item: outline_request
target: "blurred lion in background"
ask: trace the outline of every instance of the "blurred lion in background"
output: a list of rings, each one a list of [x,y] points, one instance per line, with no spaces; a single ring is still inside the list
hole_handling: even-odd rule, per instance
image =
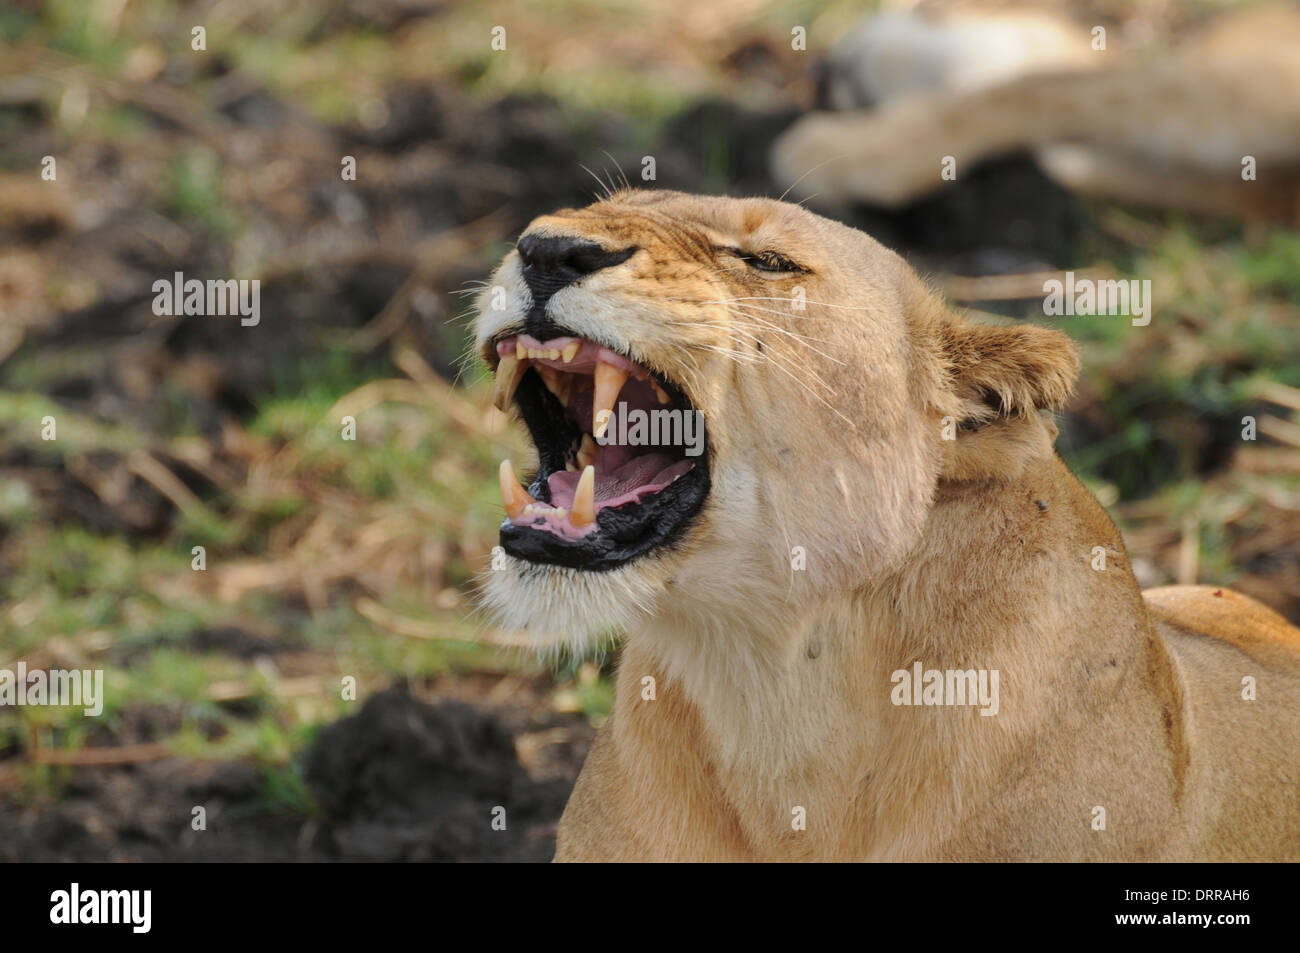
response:
[[[1030,149],[1046,173],[1067,189],[1118,199],[1250,219],[1300,223],[1300,9],[1287,3],[1227,12],[1167,48],[1126,48],[1123,39],[1040,8],[947,3],[876,15],[846,37],[830,56],[823,79],[823,103],[838,111],[809,114],[781,136],[771,152],[776,179],[797,184],[792,192],[828,208],[851,199],[883,207],[904,205],[943,187],[949,180],[939,174],[944,156],[954,159],[958,175],[986,158]]]

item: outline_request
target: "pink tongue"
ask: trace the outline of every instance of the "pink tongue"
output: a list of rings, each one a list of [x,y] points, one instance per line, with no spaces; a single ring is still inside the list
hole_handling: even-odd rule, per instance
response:
[[[595,502],[597,510],[639,501],[645,496],[661,490],[693,466],[693,462],[688,459],[673,461],[668,455],[657,453],[645,453],[637,456],[611,471],[601,472],[598,467],[595,483]],[[551,505],[571,510],[574,493],[582,472],[560,471],[550,475],[548,482],[551,494]]]

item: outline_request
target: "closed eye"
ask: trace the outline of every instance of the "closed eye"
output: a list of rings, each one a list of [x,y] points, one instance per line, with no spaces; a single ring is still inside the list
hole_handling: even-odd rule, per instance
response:
[[[732,255],[740,260],[753,270],[767,274],[780,274],[803,273],[808,270],[786,256],[774,250],[767,250],[750,252],[733,246],[717,249]]]

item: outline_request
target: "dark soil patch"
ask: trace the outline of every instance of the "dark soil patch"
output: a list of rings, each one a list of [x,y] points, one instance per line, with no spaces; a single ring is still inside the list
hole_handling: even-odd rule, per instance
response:
[[[394,689],[370,699],[358,714],[325,728],[304,758],[305,777],[325,812],[317,844],[342,858],[384,861],[413,860],[549,860],[554,851],[554,828],[572,785],[565,782],[533,782],[518,760],[512,735],[492,712],[450,699],[427,706]]]
[[[174,759],[118,767],[72,768],[58,800],[19,806],[12,798],[0,799],[0,861],[548,861],[554,853],[555,828],[593,734],[584,721],[570,715],[532,723],[532,729],[561,730],[565,737],[540,773],[527,770],[517,753],[516,736],[507,725],[519,718],[481,705],[452,700],[426,704],[400,689],[370,697],[358,713],[324,728],[301,758],[301,773],[317,807],[307,811],[284,807],[273,773],[247,762],[192,762]],[[131,720],[133,736],[160,721],[152,712]],[[206,831],[192,829],[195,807],[206,810]],[[493,830],[493,810],[505,809],[505,830]],[[161,728],[175,728],[169,718],[161,718]]]

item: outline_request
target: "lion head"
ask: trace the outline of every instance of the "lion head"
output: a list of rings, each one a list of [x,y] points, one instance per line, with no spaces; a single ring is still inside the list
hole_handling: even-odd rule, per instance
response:
[[[1030,453],[1050,452],[1051,431],[1037,412],[1063,403],[1078,371],[1074,348],[1064,335],[1043,328],[974,326],[951,314],[902,259],[863,233],[784,202],[631,190],[533,220],[483,291],[475,328],[477,350],[496,374],[496,404],[517,409],[537,448],[538,468],[523,487],[508,462],[502,468],[504,566],[486,574],[485,601],[505,625],[580,642],[610,627],[629,626],[643,616],[685,613],[696,619],[777,617],[832,592],[861,588],[916,545],[941,480],[993,479]]]

